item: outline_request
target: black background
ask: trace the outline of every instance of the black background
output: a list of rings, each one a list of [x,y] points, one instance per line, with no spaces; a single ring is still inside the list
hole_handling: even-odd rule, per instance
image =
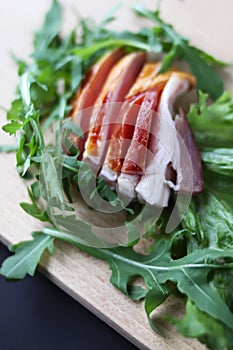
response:
[[[0,275],[0,350],[23,350],[62,349],[73,350],[106,349],[135,350],[137,348],[103,322],[60,289],[45,277],[41,273],[37,272],[35,277],[27,276],[24,280],[15,282],[8,282]],[[0,243],[0,264],[9,254],[8,249]]]

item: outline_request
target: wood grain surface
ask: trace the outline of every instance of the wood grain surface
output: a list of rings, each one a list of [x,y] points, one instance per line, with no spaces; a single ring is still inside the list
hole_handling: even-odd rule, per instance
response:
[[[168,313],[174,316],[181,314],[184,307],[181,301],[174,298],[169,298],[166,303],[156,310],[155,318],[164,331],[165,338],[160,337],[151,330],[146,318],[143,303],[136,303],[131,301],[109,283],[110,271],[106,264],[87,255],[76,248],[64,243],[56,242],[56,252],[52,257],[45,253],[42,259],[41,267],[46,275],[64,290],[140,348],[145,349],[196,349],[200,350],[206,348],[195,340],[186,339],[176,333],[174,328],[164,323],[162,316]],[[232,19],[233,7],[233,0],[164,0],[161,4],[163,18],[175,25],[178,31],[191,39],[193,44],[224,60],[233,62],[232,38],[233,32],[233,23]],[[9,55],[10,50],[18,56],[26,60],[32,49],[32,31],[40,26],[45,12],[50,7],[50,0],[17,0],[11,1],[0,0],[0,105],[5,108],[9,108],[17,81],[17,74],[16,69]],[[29,238],[32,231],[41,228],[42,224],[25,214],[19,206],[19,202],[28,201],[25,183],[18,176],[15,169],[15,154],[0,154],[0,239],[6,244],[15,243],[21,240]],[[93,16],[99,21],[108,8],[115,4],[115,0],[106,1],[102,0],[95,1],[89,0],[78,2],[74,0],[62,0],[65,18],[64,33],[75,24],[75,16]],[[116,29],[132,29],[137,30],[142,24],[138,22],[128,8],[136,1],[124,1],[118,14],[120,18],[112,26]],[[0,130],[0,144],[7,144],[15,142]],[[229,69],[225,74],[226,86],[232,90],[232,75]],[[5,121],[5,112],[0,108],[0,124],[3,125]],[[148,0],[142,2],[151,7],[153,3]]]

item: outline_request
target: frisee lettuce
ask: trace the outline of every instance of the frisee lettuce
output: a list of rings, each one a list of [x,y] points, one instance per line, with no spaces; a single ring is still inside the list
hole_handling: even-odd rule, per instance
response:
[[[192,105],[189,112],[187,116],[190,124],[194,132],[197,143],[201,147],[223,148],[225,147],[233,149],[233,101],[229,92],[224,92],[217,100],[212,103],[208,103],[208,94],[199,91],[199,103]]]
[[[199,309],[193,301],[188,300],[186,304],[186,312],[185,316],[182,320],[178,320],[170,319],[170,323],[171,322],[176,325],[179,332],[185,336],[187,336],[200,339],[202,343],[209,344],[210,348],[218,350],[227,349],[232,349],[233,345],[233,332],[228,326],[224,325],[220,322],[216,321],[207,314]]]
[[[215,350],[232,348],[233,300],[232,292],[233,258],[233,195],[229,190],[232,186],[232,160],[233,102],[229,93],[223,91],[223,83],[214,70],[214,66],[225,66],[224,62],[219,61],[210,55],[190,45],[188,40],[176,33],[173,27],[163,21],[158,11],[150,11],[138,5],[133,8],[137,15],[148,18],[156,25],[152,28],[144,28],[136,33],[127,31],[113,32],[105,26],[114,19],[114,12],[110,12],[99,25],[91,20],[80,19],[81,33],[77,39],[75,29],[65,38],[60,35],[62,20],[62,12],[59,3],[55,0],[45,19],[42,29],[36,33],[34,40],[33,62],[31,64],[14,57],[18,65],[19,83],[16,96],[7,115],[8,123],[2,128],[10,134],[17,134],[18,143],[16,149],[17,170],[23,178],[32,177],[34,181],[28,190],[31,203],[20,203],[21,207],[29,214],[48,224],[42,232],[33,233],[33,239],[10,247],[16,253],[2,264],[0,273],[10,279],[23,278],[27,273],[33,275],[43,253],[47,248],[52,254],[54,238],[64,240],[96,257],[107,261],[112,271],[111,282],[134,301],[145,297],[145,308],[151,327],[160,333],[159,328],[151,317],[152,311],[167,299],[168,295],[178,291],[186,296],[186,315],[180,320],[172,320],[177,326],[178,331],[187,337],[195,337]],[[98,240],[93,234],[91,225],[77,219],[73,213],[72,208],[65,196],[72,202],[70,179],[75,182],[77,176],[81,174],[87,187],[93,179],[93,174],[88,166],[77,160],[78,150],[74,147],[72,157],[62,154],[60,140],[61,132],[72,131],[80,136],[80,130],[68,120],[62,123],[70,111],[70,102],[88,68],[106,51],[123,45],[128,51],[141,50],[164,54],[161,71],[169,69],[178,57],[186,60],[197,79],[199,90],[199,103],[191,107],[188,117],[199,146],[205,167],[205,192],[193,200],[179,228],[169,236],[164,229],[170,209],[164,210],[159,222],[155,222],[148,229],[146,236],[153,237],[154,243],[148,256],[143,256],[134,252],[134,246],[138,241],[137,227],[132,220],[141,212],[143,206],[136,204],[127,208],[126,224],[130,244],[123,247],[99,249],[85,245],[87,237]],[[108,201],[112,206],[122,205],[115,192],[110,189],[103,180],[97,180],[97,188],[90,195],[93,199],[96,194]],[[57,124],[55,146],[46,145],[43,135],[48,128]],[[138,275],[144,278],[146,288],[132,285],[132,278]],[[63,230],[59,230],[53,226],[51,218],[62,224]],[[42,187],[38,183],[39,167],[42,171]],[[61,168],[62,183],[57,180],[57,170]],[[70,234],[70,226],[78,231],[79,236]],[[217,100],[210,104],[206,104],[209,96]],[[41,207],[41,197],[47,204],[47,208]],[[1,151],[9,151],[13,148],[1,147]],[[58,208],[62,214],[55,213]],[[69,221],[64,220],[69,214]]]

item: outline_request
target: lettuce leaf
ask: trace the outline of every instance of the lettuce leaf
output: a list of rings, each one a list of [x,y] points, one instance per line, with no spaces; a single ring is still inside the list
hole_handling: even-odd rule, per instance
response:
[[[218,148],[219,147],[223,148],[226,147],[233,148],[233,101],[229,92],[224,92],[217,100],[210,104],[208,102],[208,94],[199,91],[199,103],[192,105],[189,112],[187,116],[192,129],[195,135],[196,140],[198,144],[201,148],[206,147]]]

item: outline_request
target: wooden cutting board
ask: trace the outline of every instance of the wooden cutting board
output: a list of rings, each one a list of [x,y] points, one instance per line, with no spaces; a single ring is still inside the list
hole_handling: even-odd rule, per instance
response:
[[[55,255],[51,256],[45,253],[42,259],[41,268],[47,276],[68,293],[141,349],[200,349],[206,348],[195,340],[186,339],[176,333],[175,329],[163,323],[162,316],[168,313],[174,316],[180,314],[184,308],[182,302],[174,298],[169,298],[166,303],[157,309],[155,316],[165,334],[165,339],[151,331],[146,318],[143,303],[136,303],[131,301],[109,283],[110,272],[107,264],[91,257],[68,244],[57,242]],[[233,0],[192,0],[164,0],[161,5],[163,18],[175,25],[178,31],[191,39],[192,43],[221,59],[233,62],[232,38],[233,32],[233,23],[232,19],[233,7]],[[0,1],[0,11],[1,15],[0,28],[0,105],[9,108],[17,81],[17,74],[16,69],[9,55],[10,50],[14,52],[18,57],[26,59],[32,50],[32,31],[40,26],[45,12],[50,7],[50,0],[16,0],[12,2]],[[28,200],[25,184],[18,176],[15,169],[15,154],[0,154],[0,168],[1,172],[0,187],[0,239],[6,244],[15,243],[21,240],[30,238],[30,233],[41,228],[42,224],[25,214],[17,203]],[[63,0],[65,20],[64,33],[75,24],[75,16],[89,16],[100,20],[107,11],[105,0],[96,1],[88,0],[79,3],[74,0]],[[122,7],[118,12],[119,19],[111,26],[117,30],[126,29],[138,30],[142,25],[129,10],[134,1],[125,0]],[[0,131],[0,145],[14,142],[6,134]],[[232,90],[232,76],[229,69],[225,76],[227,87]],[[1,108],[0,113],[0,124],[4,125],[5,113]],[[115,6],[115,0],[109,0],[107,7]],[[151,2],[147,0],[142,3],[151,7]]]

